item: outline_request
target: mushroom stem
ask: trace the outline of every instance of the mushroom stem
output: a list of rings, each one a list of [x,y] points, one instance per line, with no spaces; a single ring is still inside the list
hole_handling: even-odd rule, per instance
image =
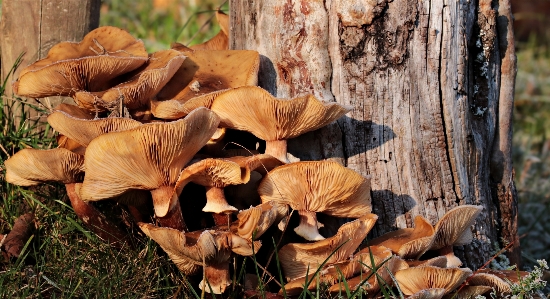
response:
[[[228,204],[225,197],[223,188],[215,187],[206,187],[206,194],[207,202],[205,207],[201,210],[205,212],[220,213],[231,213],[238,210],[236,208]]]
[[[439,250],[439,254],[446,257],[447,259],[447,267],[450,268],[460,267],[462,264],[461,260],[457,257],[455,255],[453,249],[453,245],[449,245],[444,247]]]
[[[325,238],[319,234],[318,229],[320,227],[322,227],[322,224],[318,223],[316,217],[316,213],[311,211],[301,210],[297,210],[300,217],[300,225],[293,230],[299,235],[310,241],[315,241],[324,240]]]
[[[265,154],[268,154],[278,159],[284,163],[290,163],[290,162],[287,155],[287,140],[279,140],[267,141],[266,139],[266,145]]]
[[[187,232],[188,230],[185,222],[183,218],[182,212],[179,200],[177,200],[172,208],[168,212],[164,217],[157,217],[158,220],[162,227],[166,227],[173,228],[178,230]]]
[[[107,219],[105,215],[98,210],[91,204],[82,201],[75,188],[76,183],[72,183],[68,184],[65,184],[66,190],[72,206],[79,219],[85,223],[87,227],[93,231],[96,235],[107,242],[114,247],[121,248],[124,244],[128,244],[128,234]]]
[[[223,294],[227,286],[231,284],[231,281],[229,271],[229,262],[222,262],[217,264],[206,265],[204,269],[205,273],[205,277],[206,281],[201,281],[199,285],[201,289],[208,293],[219,294]]]

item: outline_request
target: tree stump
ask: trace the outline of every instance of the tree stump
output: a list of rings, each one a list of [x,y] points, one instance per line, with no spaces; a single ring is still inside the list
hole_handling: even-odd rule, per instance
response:
[[[484,209],[473,229],[474,241],[471,245],[454,249],[467,266],[477,268],[485,263],[494,252],[496,244],[503,248],[506,242],[514,242],[509,257],[512,263],[519,263],[519,241],[517,235],[517,202],[511,165],[511,127],[515,70],[515,57],[509,0],[451,1],[404,0],[350,1],[231,0],[231,49],[255,49],[262,55],[259,84],[278,97],[289,98],[308,92],[324,100],[353,106],[353,110],[334,124],[289,141],[289,152],[303,160],[334,159],[364,175],[372,175],[373,212],[380,216],[374,231],[375,236],[398,228],[411,227],[415,215],[423,215],[433,224],[454,206],[467,204],[483,205]]]

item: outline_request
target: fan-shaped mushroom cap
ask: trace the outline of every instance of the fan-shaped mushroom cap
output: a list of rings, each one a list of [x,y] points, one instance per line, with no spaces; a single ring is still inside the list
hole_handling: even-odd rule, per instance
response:
[[[433,239],[434,229],[432,225],[422,216],[419,215],[415,217],[415,228],[406,228],[391,232],[383,235],[370,241],[369,244],[374,245],[380,245],[391,249],[396,254],[402,258],[407,259],[416,259],[426,252],[430,247]]]
[[[88,119],[82,119],[76,118],[62,111],[56,111],[48,116],[48,123],[57,131],[80,144],[87,147],[93,139],[101,135],[111,132],[123,131],[139,127],[142,123],[128,118],[114,118]]]
[[[493,274],[485,273],[477,273],[468,279],[468,284],[474,286],[488,286],[495,289],[498,294],[510,293],[512,291],[509,284],[504,280]]]
[[[96,92],[82,91],[75,93],[75,101],[81,106],[90,110],[94,110],[99,108],[108,109],[117,106],[121,100],[128,109],[139,109],[150,105],[149,103],[174,75],[186,58],[181,52],[174,50],[166,50],[153,53],[150,57],[144,68],[134,75],[127,81],[104,91]]]
[[[182,48],[176,48],[184,53],[187,57],[172,79],[166,85],[157,95],[157,100],[161,101],[168,100],[176,100],[185,102],[195,97],[216,91],[243,86],[253,86],[257,84],[257,79],[259,67],[259,53],[255,51],[245,50],[233,50],[215,51],[211,50],[199,51],[194,51],[186,47]]]
[[[189,47],[194,50],[229,50],[229,16],[221,11],[216,11],[216,18],[220,26],[220,32],[215,36],[209,40],[203,43]]]
[[[49,181],[58,181],[66,184],[81,181],[83,176],[84,168],[84,157],[63,148],[57,148],[48,150],[28,149],[21,150],[5,161],[6,171],[6,175],[5,179],[9,183],[22,186],[30,186]]]
[[[151,224],[139,223],[140,229],[148,236],[160,245],[170,258],[182,272],[187,275],[191,275],[196,274],[203,264],[203,261],[210,261],[214,259],[218,253],[216,241],[210,231],[194,232],[186,234],[180,231],[170,228],[158,227]]]
[[[229,89],[224,89],[212,92],[194,97],[189,99],[181,100],[169,100],[161,101],[151,100],[151,112],[155,117],[168,120],[178,119],[184,117],[193,110],[199,107],[203,107],[210,108],[215,98],[220,94],[228,90]]]
[[[431,266],[433,266],[441,268],[446,268],[447,266],[447,260],[446,256],[439,256],[426,260],[408,260],[406,261],[410,267]]]
[[[282,247],[279,252],[279,258],[287,279],[292,280],[301,277],[306,276],[309,268],[310,275],[327,259],[326,264],[328,265],[344,261],[350,257],[364,239],[375,223],[378,217],[373,214],[368,214],[360,218],[345,224],[340,228],[335,236],[313,243],[291,243]]]
[[[470,227],[481,212],[483,208],[482,206],[470,205],[463,205],[454,208],[447,212],[438,222],[435,226],[435,234],[433,243],[430,249],[440,249],[446,246],[453,245],[462,245],[470,243],[472,239]]]
[[[464,286],[455,293],[456,292],[449,293],[442,298],[447,299],[470,299],[475,298],[480,295],[482,295],[492,290],[492,288],[487,286]]]
[[[270,201],[275,201],[290,205],[292,209],[298,210],[301,217],[301,223],[294,231],[308,240],[319,240],[325,238],[318,233],[318,225],[315,212],[320,212],[337,217],[344,217],[357,218],[371,212],[370,189],[370,180],[350,169],[344,167],[336,162],[328,161],[311,161],[309,162],[298,162],[278,167],[273,170],[264,178],[259,187],[258,191],[263,202]]]
[[[421,290],[415,293],[408,297],[406,298],[409,299],[442,299],[446,292],[446,289],[442,288],[431,288],[427,289]]]
[[[124,30],[114,27],[105,26],[94,30],[87,34],[80,43],[64,42],[56,45],[50,49],[47,57],[32,64],[21,71],[18,81],[14,83],[14,90],[18,95],[37,98],[51,96],[72,96],[75,92],[80,90],[97,91],[105,90],[110,87],[112,80],[119,75],[129,72],[139,67],[147,61],[148,55],[141,40],[137,40]]]
[[[181,171],[194,155],[209,139],[216,130],[219,120],[215,114],[206,108],[200,108],[189,114],[185,119],[172,122],[146,124],[131,130],[107,133],[96,138],[90,143],[86,151],[85,165],[87,170],[81,191],[82,200],[99,200],[117,196],[129,189],[137,189],[152,190],[155,212],[159,217],[163,217],[177,200],[175,185]]]
[[[266,202],[259,205],[240,212],[237,216],[236,229],[238,235],[246,239],[251,239],[253,236],[257,239],[274,223],[282,219],[288,212],[288,205],[283,204],[272,201]]]
[[[472,274],[471,270],[467,268],[442,268],[428,266],[411,268],[398,271],[395,273],[395,277],[402,292],[407,295],[411,295],[425,289],[434,288],[445,288],[447,293],[448,293],[455,289],[466,280],[466,278]]]
[[[323,103],[311,95],[289,99],[277,99],[261,87],[247,86],[233,89],[218,95],[211,107],[221,118],[221,126],[249,132],[266,141],[266,153],[286,162],[286,140],[296,137],[304,133],[318,129],[332,122],[351,110],[337,103]]]

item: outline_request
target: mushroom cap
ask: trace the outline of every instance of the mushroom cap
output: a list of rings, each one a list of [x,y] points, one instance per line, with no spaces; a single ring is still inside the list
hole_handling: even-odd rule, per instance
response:
[[[193,110],[199,107],[203,107],[210,108],[215,98],[220,94],[228,90],[229,89],[223,89],[221,90],[212,92],[197,96],[189,99],[181,100],[166,100],[162,101],[152,100],[151,103],[151,112],[155,117],[168,120],[177,119],[184,117],[188,114]]]
[[[468,279],[468,284],[472,286],[488,286],[495,289],[498,294],[510,293],[511,291],[510,284],[501,278],[493,274],[487,273],[477,273]]]
[[[374,214],[368,214],[358,219],[342,225],[335,236],[313,243],[291,243],[284,246],[279,250],[279,258],[287,279],[291,280],[308,275],[312,275],[321,264],[326,260],[326,265],[344,261],[350,257],[364,239],[375,223],[378,217]]]
[[[346,217],[357,218],[371,212],[370,185],[370,179],[362,176],[356,172],[332,161],[307,161],[288,164],[275,168],[266,175],[260,184],[258,191],[263,202],[270,201],[275,201],[290,205],[294,210],[301,210],[319,212],[338,217]]]
[[[402,258],[407,259],[416,259],[427,251],[431,245],[435,231],[433,227],[424,217],[417,215],[415,218],[415,228],[406,228],[387,233],[370,241],[369,244],[374,245],[380,245],[391,249],[396,254]]]
[[[210,231],[192,232],[186,234],[180,231],[170,228],[160,227],[150,224],[142,223],[138,223],[141,230],[148,236],[160,245],[163,250],[167,253],[170,258],[184,274],[189,275],[196,274],[204,262],[214,260],[218,252],[216,240]]]
[[[61,103],[54,108],[53,111],[60,111],[65,113],[75,118],[82,119],[94,119],[94,113],[90,111],[87,109],[81,108],[78,106],[65,103]]]
[[[260,60],[258,52],[249,50],[230,50],[216,51],[212,50],[194,51],[185,47],[183,49],[179,48],[187,57],[174,76],[157,95],[157,100],[161,101],[168,100],[178,100],[184,102],[201,95],[225,89],[243,86],[256,86]]]
[[[67,42],[59,43],[50,49],[46,58],[37,61],[21,71],[18,81],[14,83],[14,90],[18,95],[36,98],[51,96],[72,96],[75,92],[80,90],[99,91],[109,88],[114,78],[120,75],[132,71],[147,62],[148,56],[142,41],[137,40],[124,30],[115,27],[105,26],[96,29],[88,33],[80,43]]]
[[[9,183],[21,186],[31,186],[50,181],[57,181],[66,184],[82,181],[84,170],[84,157],[63,148],[56,148],[48,150],[28,149],[21,150],[5,161],[6,171],[6,175],[5,179]]]
[[[289,99],[277,99],[264,89],[254,86],[245,86],[221,93],[214,101],[211,107],[221,118],[221,126],[249,132],[262,139],[267,141],[284,140],[296,137],[304,133],[318,129],[332,122],[351,110],[337,103],[323,103],[311,95]]]
[[[235,224],[236,228],[235,229],[238,235],[246,239],[250,239],[254,236],[255,239],[259,238],[272,224],[282,219],[288,212],[288,205],[283,204],[272,201],[266,202],[259,205],[240,212],[237,216],[238,219]]]
[[[88,146],[92,140],[101,135],[111,132],[123,131],[136,128],[142,125],[140,122],[127,118],[119,118],[115,117],[111,118],[91,119],[80,119],[72,116],[62,111],[56,111],[48,116],[48,123],[58,132],[84,146]]]
[[[193,156],[210,138],[215,131],[219,121],[218,117],[211,111],[205,108],[199,108],[191,113],[185,118],[174,122],[145,124],[130,130],[104,134],[91,141],[86,151],[85,165],[87,170],[81,190],[81,199],[94,201],[109,198],[120,195],[129,189],[155,190],[164,187],[174,188],[180,173]],[[158,201],[154,203],[157,216],[163,217],[169,209],[175,194],[174,190]]]
[[[452,245],[461,245],[470,243],[472,237],[470,227],[481,212],[483,208],[482,206],[470,205],[461,205],[463,206],[458,206],[450,210],[439,220],[435,226],[435,234],[431,249],[435,250]]]
[[[180,192],[190,181],[203,186],[212,187],[223,188],[229,185],[243,184],[249,181],[250,175],[250,170],[245,168],[241,168],[239,164],[228,160],[223,159],[207,158],[194,163],[188,166],[181,172],[176,185],[179,191]]]
[[[398,271],[395,273],[395,277],[402,292],[407,295],[411,295],[425,289],[436,288],[442,288],[446,289],[446,293],[448,293],[455,289],[466,280],[466,278],[472,274],[471,270],[467,268],[441,268],[429,266],[420,267],[410,268]]]
[[[80,91],[75,94],[75,101],[81,106],[91,110],[97,109],[97,107],[110,108],[117,105],[122,97],[124,105],[129,109],[138,109],[144,107],[149,106],[149,103],[174,75],[186,58],[181,52],[174,50],[164,50],[152,54],[144,67],[125,82],[117,85],[105,91],[97,92]]]
[[[410,267],[431,266],[443,268],[447,268],[447,257],[445,256],[439,256],[426,260],[421,260],[423,261],[417,260],[408,260],[406,261]]]

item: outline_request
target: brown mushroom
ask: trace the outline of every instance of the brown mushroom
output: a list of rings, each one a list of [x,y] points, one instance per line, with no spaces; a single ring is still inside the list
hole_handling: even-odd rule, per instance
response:
[[[174,50],[166,50],[153,53],[145,65],[136,73],[123,83],[117,85],[106,90],[97,92],[85,91],[76,92],[74,97],[79,106],[84,107],[90,110],[113,110],[122,103],[124,107],[133,110],[148,108],[149,103],[174,75],[186,58],[181,52]]]
[[[415,224],[415,228],[406,228],[391,232],[374,239],[369,242],[370,245],[380,245],[389,248],[400,257],[406,259],[417,259],[429,249],[431,245],[435,231],[433,227],[424,217],[417,215],[414,220]]]
[[[155,214],[164,225],[180,229],[185,228],[179,205],[176,183],[183,168],[209,139],[216,130],[219,120],[215,114],[206,108],[199,108],[191,113],[185,118],[174,122],[145,124],[134,129],[104,134],[91,141],[87,149],[85,162],[86,173],[81,191],[82,200],[94,201],[118,196],[130,189],[137,189],[150,190],[153,198]]]
[[[429,288],[427,289],[421,290],[415,293],[408,297],[406,298],[409,299],[442,299],[446,292],[446,289],[442,288]]]
[[[105,26],[94,30],[87,34],[80,43],[64,42],[56,45],[50,49],[46,58],[42,59],[23,69],[14,85],[14,90],[18,95],[36,98],[51,96],[73,96],[75,92],[83,90],[92,91],[106,90],[113,85],[113,79],[122,74],[127,73],[143,65],[147,60],[148,56],[142,41],[137,40],[124,30],[114,27]]]
[[[418,267],[410,268],[398,271],[395,274],[395,278],[398,284],[398,286],[404,294],[411,295],[423,290],[433,288],[445,288],[445,293],[449,293],[455,289],[466,280],[466,278],[472,274],[471,270],[467,268],[441,268],[429,266],[425,266],[423,267]]]
[[[319,241],[312,243],[291,243],[284,246],[279,250],[279,258],[286,278],[290,280],[311,275],[325,262],[326,266],[345,261],[350,257],[364,239],[370,230],[374,225],[378,217],[373,214],[368,214],[360,218],[345,224],[340,228],[335,236]]]
[[[263,202],[270,201],[275,201],[290,205],[291,208],[297,210],[300,216],[300,225],[293,230],[299,235],[308,240],[321,240],[325,238],[317,232],[320,225],[317,221],[316,213],[320,212],[337,217],[344,217],[357,218],[371,212],[370,193],[370,180],[350,169],[344,167],[336,162],[328,161],[311,161],[294,163],[278,167],[273,170],[264,178],[259,187],[258,191]]]
[[[211,109],[219,115],[221,119],[220,126],[249,132],[266,141],[266,148],[265,153],[273,156],[286,163],[290,162],[287,156],[287,140],[298,136],[304,133],[318,129],[332,122],[351,110],[337,103],[323,103],[311,95],[289,99],[278,99],[262,88],[253,86],[246,86],[227,91],[217,96],[212,104]]]
[[[457,206],[449,211],[439,220],[435,226],[435,230],[434,239],[430,249],[435,250],[439,250],[440,254],[447,256],[447,267],[459,267],[462,263],[454,254],[453,249],[453,245],[463,245],[471,243],[472,237],[471,226],[477,217],[482,212],[483,206],[467,205]]]

